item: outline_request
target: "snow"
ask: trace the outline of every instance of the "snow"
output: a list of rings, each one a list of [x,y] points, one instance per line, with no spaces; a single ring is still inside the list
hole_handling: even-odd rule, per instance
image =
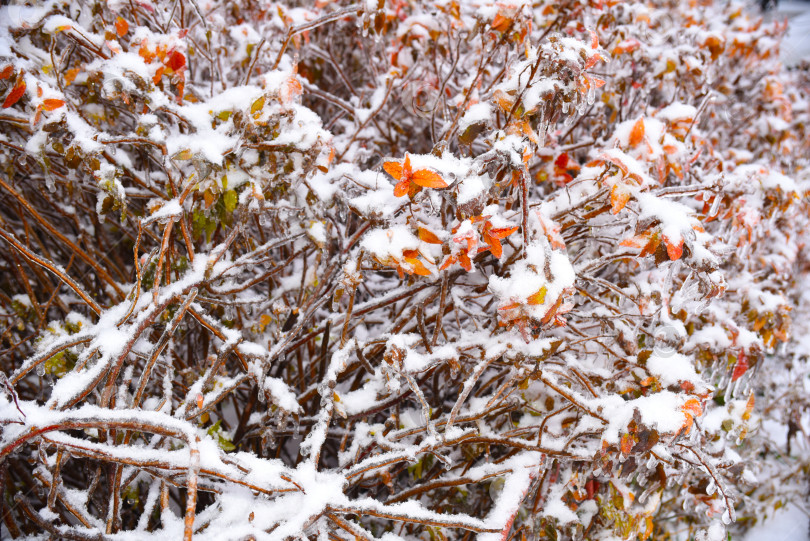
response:
[[[806,510],[799,507],[803,503],[789,503],[785,506],[777,510],[763,522],[754,526],[741,537],[741,541],[759,541],[763,539],[770,539],[776,541],[810,541],[810,521]]]
[[[492,106],[486,102],[482,102],[473,105],[466,111],[459,121],[458,126],[459,131],[462,133],[470,126],[476,124],[490,122],[492,115]]]
[[[689,382],[696,383],[700,382],[700,377],[695,370],[692,361],[684,355],[677,353],[670,355],[662,355],[654,351],[652,355],[647,359],[646,365],[652,374],[657,376],[664,386],[677,385],[683,382]]]
[[[678,102],[675,102],[663,108],[656,113],[656,118],[672,122],[683,120],[691,120],[695,118],[697,114],[697,109],[691,105]]]
[[[807,38],[810,27],[810,6],[805,2],[781,0],[778,5],[776,18],[787,17],[789,23],[787,36],[780,49],[780,57],[786,65],[793,66],[810,57],[810,42]]]
[[[195,538],[327,539],[331,516],[345,517],[360,534],[393,541],[403,522],[455,523],[444,534],[458,538],[464,528],[481,529],[480,540],[507,539],[527,518],[537,488],[541,516],[553,519],[561,537],[590,524],[606,494],[618,494],[637,523],[682,509],[706,541],[724,539],[720,498],[692,498],[692,488],[719,470],[723,478],[706,495],[745,492],[744,508],[761,517],[776,498],[796,498],[800,487],[767,485],[807,461],[805,434],[788,439],[788,419],[807,433],[807,304],[805,266],[807,102],[798,72],[784,72],[764,52],[778,45],[764,25],[710,4],[665,10],[641,4],[581,3],[582,18],[550,31],[530,2],[363,3],[341,8],[322,1],[307,9],[275,4],[259,16],[207,0],[187,10],[182,31],[161,4],[136,1],[128,33],[116,37],[112,22],[71,3],[76,21],[57,14],[44,22],[59,61],[82,69],[68,92],[72,102],[29,122],[41,100],[62,98],[48,52],[29,34],[12,41],[8,21],[0,20],[0,55],[26,70],[27,95],[3,113],[8,124],[27,123],[1,136],[30,154],[12,180],[35,192],[44,179],[31,160],[57,162],[58,191],[31,199],[72,241],[108,254],[115,279],[102,283],[85,261],[74,263],[13,212],[1,221],[33,249],[52,253],[58,269],[91,289],[102,313],[91,314],[71,288],[63,286],[42,323],[35,320],[51,292],[38,286],[41,270],[7,281],[18,312],[7,314],[6,341],[24,355],[9,380],[22,397],[19,413],[11,392],[0,394],[0,452],[41,460],[38,473],[52,476],[55,446],[77,455],[128,462],[123,475],[146,504],[134,530],[110,534],[114,538],[181,537],[184,527],[178,508],[160,509],[162,479],[171,480],[172,500],[195,469],[212,505],[198,511]],[[407,157],[413,169],[436,171],[449,187],[400,198],[380,164]],[[68,184],[79,193],[114,194],[131,214],[83,221],[83,205],[60,201]],[[447,105],[429,118],[402,109],[402,85],[440,83]],[[438,513],[432,490],[391,504],[404,491],[434,482],[460,486],[458,495],[484,505],[468,509],[453,499]],[[92,518],[90,528],[55,525],[65,534],[97,535],[108,526],[84,493],[66,486],[66,498]],[[99,166],[64,167],[51,143],[66,137]],[[639,257],[620,242],[644,234],[663,239],[670,253]],[[658,431],[658,444],[628,459],[627,439],[635,424]],[[552,171],[564,152],[572,172],[565,185],[540,175],[517,187],[512,173]],[[237,208],[224,214],[201,196],[207,191],[239,190]],[[170,51],[184,52],[188,66],[152,82]],[[37,373],[60,352],[77,363],[67,374]],[[143,230],[136,255],[153,284],[137,290],[131,242]],[[216,422],[241,439],[234,451],[207,432]],[[672,351],[648,340],[662,324],[673,330]],[[611,188],[633,196],[621,213],[610,214]],[[746,126],[724,117],[749,103],[754,116]],[[718,38],[729,48],[716,61],[701,43]],[[471,145],[459,145],[456,136],[475,125],[484,131]],[[330,31],[291,33],[296,25],[319,19]],[[513,229],[500,256],[489,231]],[[609,53],[597,45],[606,38],[637,50]],[[732,376],[742,350],[751,364],[744,377]],[[661,470],[674,483],[634,500],[655,485]],[[498,17],[515,25],[504,38],[491,26]],[[105,235],[126,240],[117,252],[106,252]],[[597,499],[579,499],[590,481],[599,482]],[[604,13],[617,31],[607,36],[597,22]],[[162,47],[147,64],[138,47]],[[620,478],[621,464],[634,465],[638,476]],[[39,516],[56,521],[58,515],[37,502]],[[795,516],[775,514],[771,521],[798,522]],[[595,524],[593,539],[614,535]],[[652,31],[651,22],[684,26]],[[706,465],[680,457],[687,448]],[[105,14],[123,2],[96,5]],[[743,62],[748,47],[762,59]],[[112,427],[133,439],[107,437]],[[447,41],[447,28],[465,39]],[[57,133],[42,127],[61,119]],[[459,269],[462,253],[475,261]],[[330,44],[332,24],[342,35]]]
[[[407,226],[394,226],[386,229],[376,229],[368,233],[360,245],[371,254],[383,261],[390,259],[400,259],[404,250],[415,250],[419,249],[421,242],[411,231]]]

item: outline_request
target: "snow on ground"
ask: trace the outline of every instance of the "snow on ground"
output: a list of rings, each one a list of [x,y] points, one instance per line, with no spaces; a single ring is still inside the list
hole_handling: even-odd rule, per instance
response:
[[[810,521],[804,511],[793,504],[789,505],[775,513],[770,519],[748,531],[742,541],[805,541],[810,539],[808,532],[810,525]]]
[[[783,44],[780,52],[783,62],[788,65],[796,65],[800,60],[810,58],[810,2],[796,1],[784,1],[779,3],[777,14],[778,18],[788,17],[789,27],[787,38]]]

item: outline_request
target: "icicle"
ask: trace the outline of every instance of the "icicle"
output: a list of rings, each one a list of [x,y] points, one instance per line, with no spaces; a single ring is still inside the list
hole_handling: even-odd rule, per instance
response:
[[[711,218],[716,216],[719,210],[720,202],[721,204],[722,199],[723,198],[718,195],[716,195],[713,201],[709,211],[708,216],[709,217]]]
[[[574,114],[569,114],[571,115],[566,116],[562,124],[566,127],[568,127],[572,125],[575,119],[576,118]]]
[[[596,95],[596,85],[592,83],[591,83],[588,90],[587,97],[587,105],[590,106],[594,104]]]

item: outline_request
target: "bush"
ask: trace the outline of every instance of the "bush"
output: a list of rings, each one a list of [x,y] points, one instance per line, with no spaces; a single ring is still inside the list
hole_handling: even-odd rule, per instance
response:
[[[612,539],[725,538],[725,524],[741,531],[804,493],[810,464],[807,355],[808,219],[808,71],[783,69],[777,58],[783,23],[766,24],[736,3],[592,0],[520,2],[318,2],[308,8],[262,1],[182,0],[176,2],[51,0],[35,7],[6,5],[0,22],[0,302],[3,308],[0,464],[3,536],[72,539],[198,538],[227,539]],[[791,312],[800,338],[791,339]]]

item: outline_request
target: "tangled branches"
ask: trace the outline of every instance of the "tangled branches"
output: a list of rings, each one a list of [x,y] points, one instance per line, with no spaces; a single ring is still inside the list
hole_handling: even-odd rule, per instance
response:
[[[185,539],[421,539],[663,538],[673,531],[673,511],[690,530],[710,537],[740,515],[752,522],[768,513],[769,503],[800,489],[810,449],[795,436],[807,425],[806,346],[790,340],[790,311],[804,309],[800,289],[807,277],[807,71],[783,71],[771,50],[785,28],[763,25],[732,6],[586,1],[518,3],[370,2],[304,8],[269,2],[108,2],[52,0],[38,7],[6,6],[0,33],[0,157],[0,303],[3,307],[0,465],[3,531],[16,538],[44,532],[57,539],[117,539],[147,533]],[[769,484],[774,464],[756,457],[768,437],[755,431],[761,415],[789,424],[794,453],[778,474],[796,483]]]

